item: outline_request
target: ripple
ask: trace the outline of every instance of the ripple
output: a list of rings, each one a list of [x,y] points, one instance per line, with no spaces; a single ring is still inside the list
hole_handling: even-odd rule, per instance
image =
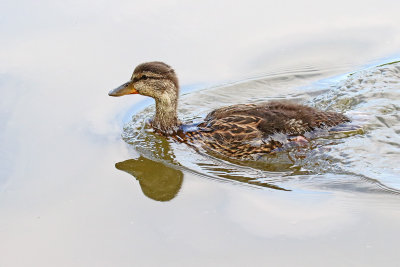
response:
[[[166,163],[176,168],[196,173],[209,178],[283,190],[291,190],[304,186],[304,180],[315,182],[316,187],[332,190],[353,190],[373,192],[396,192],[400,188],[399,169],[394,167],[400,156],[400,122],[398,112],[400,108],[400,62],[390,62],[343,76],[339,80],[335,78],[316,81],[307,86],[298,86],[324,75],[324,71],[319,71],[311,68],[271,74],[263,77],[211,88],[190,93],[181,97],[179,112],[185,122],[194,122],[201,121],[209,111],[221,106],[239,103],[256,102],[282,99],[305,103],[320,109],[344,112],[352,119],[352,123],[338,127],[329,131],[314,133],[308,146],[287,149],[274,155],[267,155],[256,161],[246,161],[229,159],[204,151],[201,147],[190,148],[184,144],[180,144],[156,135],[146,125],[146,121],[150,119],[154,113],[154,106],[149,106],[134,116],[132,120],[124,128],[123,139],[142,155],[147,158]]]

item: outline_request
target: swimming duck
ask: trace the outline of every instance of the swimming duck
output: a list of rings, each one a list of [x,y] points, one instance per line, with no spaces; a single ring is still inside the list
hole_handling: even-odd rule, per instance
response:
[[[275,101],[257,104],[240,104],[219,108],[209,113],[201,123],[190,127],[181,123],[178,118],[177,111],[179,92],[179,83],[175,71],[167,64],[158,61],[143,63],[136,67],[130,80],[117,88],[109,92],[109,96],[120,96],[132,94],[139,94],[155,98],[156,108],[155,115],[150,124],[157,134],[173,137],[181,142],[200,145],[208,150],[233,158],[244,159],[252,158],[256,155],[267,154],[275,151],[286,143],[292,141],[306,141],[303,135],[318,128],[327,128],[351,121],[345,115],[334,112],[327,112],[295,103]],[[286,140],[281,139],[284,135]],[[275,138],[278,134],[280,138]]]

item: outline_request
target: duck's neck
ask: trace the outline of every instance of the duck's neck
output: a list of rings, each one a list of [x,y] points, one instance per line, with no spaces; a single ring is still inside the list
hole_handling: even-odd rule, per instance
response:
[[[162,98],[156,99],[156,113],[154,119],[152,123],[153,127],[160,131],[164,134],[172,134],[177,131],[178,127],[179,127],[180,123],[177,116],[177,106],[178,102],[177,99],[172,99],[168,97],[164,97]]]

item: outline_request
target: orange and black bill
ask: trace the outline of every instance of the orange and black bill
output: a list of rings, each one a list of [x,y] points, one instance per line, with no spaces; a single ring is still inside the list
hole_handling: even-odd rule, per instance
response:
[[[110,97],[111,96],[116,96],[114,97],[121,96],[131,94],[139,94],[139,93],[133,86],[133,85],[132,81],[129,81],[112,90],[108,93]]]

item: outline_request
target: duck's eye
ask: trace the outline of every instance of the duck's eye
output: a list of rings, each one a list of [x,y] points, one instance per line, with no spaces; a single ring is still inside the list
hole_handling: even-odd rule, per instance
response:
[[[145,75],[143,75],[142,74],[141,79],[146,80],[147,80],[148,77]]]

